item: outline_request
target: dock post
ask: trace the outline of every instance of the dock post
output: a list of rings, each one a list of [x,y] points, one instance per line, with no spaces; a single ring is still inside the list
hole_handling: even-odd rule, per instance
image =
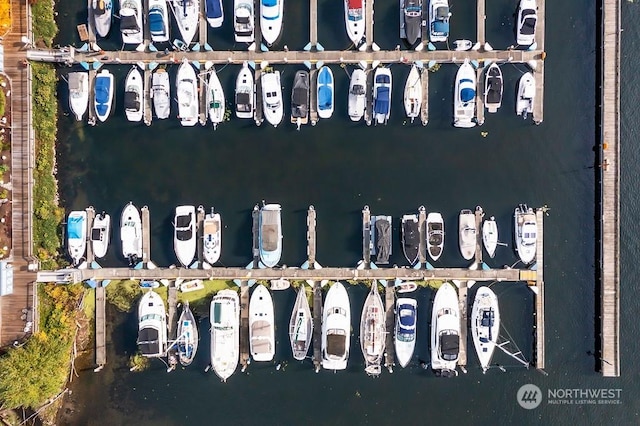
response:
[[[395,319],[394,315],[395,305],[395,286],[392,285],[393,281],[389,280],[385,289],[385,310],[386,318],[385,322],[386,328],[386,336],[385,365],[390,373],[393,373],[393,367],[395,364],[395,348],[394,344],[395,326]],[[373,286],[378,284],[374,281]]]
[[[142,255],[142,262],[146,265],[150,260],[150,224],[149,209],[146,205],[141,208],[142,218]]]
[[[99,371],[106,363],[106,306],[105,289],[100,283],[95,290],[95,304],[96,308],[95,327],[95,357],[97,368],[95,371]]]
[[[252,250],[253,268],[258,269],[260,259],[259,248],[259,208],[257,204],[253,207],[252,216],[252,239],[253,243],[252,246]]]
[[[199,205],[196,216],[197,253],[197,257],[198,267],[203,267],[204,262],[203,255],[203,249],[204,241],[203,237],[205,212],[203,206]]]
[[[468,282],[463,280],[459,282],[458,297],[459,295],[460,324],[460,347],[458,360],[458,364],[464,372],[466,372],[465,368],[467,364],[467,304]]]
[[[87,219],[86,224],[86,238],[87,242],[86,247],[86,261],[89,268],[91,268],[91,264],[95,261],[93,247],[91,243],[91,231],[93,223],[95,216],[95,210],[93,206],[89,206],[91,207],[86,208]]]
[[[539,370],[545,369],[545,315],[544,292],[544,256],[543,245],[544,239],[543,228],[543,223],[544,213],[543,209],[536,209],[536,219],[538,231],[536,250],[536,286],[535,297],[536,331],[535,335],[536,341],[535,367]]]
[[[244,372],[250,362],[249,351],[249,289],[247,281],[242,281],[240,287],[240,341],[239,345],[240,353],[240,363],[242,367],[242,371]]]
[[[365,269],[369,268],[371,260],[370,255],[371,257],[371,224],[370,211],[368,206],[366,205],[362,211],[363,217],[363,257],[364,265]]]
[[[423,126],[425,126],[428,124],[429,116],[429,77],[430,73],[427,68],[423,68],[421,71],[422,95],[421,121]]]
[[[310,205],[308,210],[307,217],[307,249],[309,268],[313,268],[315,263],[316,255],[316,212],[313,205]]]
[[[419,260],[420,266],[425,265],[427,261],[426,254],[426,241],[427,237],[426,222],[426,210],[424,206],[420,206],[418,210],[419,210],[418,224],[419,230]]]
[[[322,300],[322,292],[320,282],[314,281],[312,286],[313,292],[313,320],[314,324],[313,333],[313,346],[314,352],[313,361],[316,373],[320,371],[322,364],[321,346],[322,346],[321,340],[322,332],[322,313],[323,309]]]
[[[178,336],[176,335],[177,331],[177,322],[176,318],[177,314],[177,288],[175,285],[175,281],[171,281],[168,290],[168,300],[167,298],[168,306],[168,339],[170,343],[170,349],[167,350],[167,358],[170,372],[174,368],[177,362],[176,355],[176,347],[175,342]]]
[[[475,252],[475,265],[481,266],[483,260],[483,251],[482,228],[482,224],[484,213],[481,207],[477,205],[475,212],[476,239]]]

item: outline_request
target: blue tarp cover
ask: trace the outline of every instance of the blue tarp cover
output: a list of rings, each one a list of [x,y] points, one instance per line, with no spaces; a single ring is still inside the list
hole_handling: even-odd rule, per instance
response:
[[[460,96],[462,101],[464,102],[468,102],[473,100],[475,96],[475,90],[471,88],[462,88]]]
[[[207,0],[206,3],[206,9],[207,17],[210,18],[218,18],[222,16],[222,8],[221,1],[219,0]]]
[[[318,76],[318,84],[333,84],[333,79],[330,72],[328,68],[322,68]]]
[[[79,216],[69,217],[67,224],[67,233],[69,239],[80,239],[82,238],[84,223],[84,219]]]
[[[165,34],[165,30],[161,11],[155,9],[150,11],[149,16],[149,20],[150,32],[153,34]]]
[[[318,105],[320,110],[326,110],[331,109],[332,105],[332,91],[330,87],[326,86],[321,86],[318,90]]]
[[[437,33],[446,34],[450,33],[449,32],[449,24],[448,22],[440,21],[434,21],[433,26],[433,31]]]
[[[95,99],[98,104],[105,104],[109,101],[110,95],[110,79],[105,76],[97,76],[95,83]]]
[[[380,87],[377,89],[377,93],[375,101],[375,114],[384,114],[386,115],[389,111],[389,87]]]
[[[389,75],[383,74],[376,76],[376,83],[381,83],[390,84],[390,79]]]
[[[400,318],[400,324],[405,327],[415,325],[415,308],[411,305],[406,304],[400,306],[399,312],[401,313]]]
[[[262,0],[262,5],[269,7],[271,7],[276,6],[277,2],[277,0]]]

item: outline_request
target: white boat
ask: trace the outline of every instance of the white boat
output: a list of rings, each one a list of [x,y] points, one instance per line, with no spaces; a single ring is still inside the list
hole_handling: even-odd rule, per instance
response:
[[[453,42],[454,50],[457,51],[466,51],[470,50],[473,46],[473,42],[471,40],[465,39],[458,39]]]
[[[183,41],[187,46],[191,44],[195,36],[198,26],[200,11],[200,0],[167,0],[171,5],[177,25]]]
[[[143,13],[141,0],[120,0],[120,6],[119,10],[120,20],[120,28],[122,35],[122,40],[124,44],[133,44],[138,45],[143,42]]]
[[[405,38],[410,46],[413,46],[421,39],[423,17],[422,0],[402,0],[402,21],[401,25],[404,29]]]
[[[301,361],[305,359],[312,341],[313,333],[313,318],[310,310],[309,303],[304,285],[301,285],[298,290],[297,298],[296,299],[289,324],[289,334],[292,351],[294,359]]]
[[[290,288],[291,283],[290,281],[283,278],[279,278],[279,279],[270,280],[270,290],[274,291],[278,291],[285,290],[289,288]]]
[[[199,108],[197,78],[195,70],[185,57],[178,69],[176,80],[176,84],[178,108],[178,115],[182,126],[193,126],[198,122],[199,116]]]
[[[537,20],[537,7],[536,0],[520,0],[517,13],[516,32],[516,41],[519,46],[530,46],[535,43],[535,36]]]
[[[334,77],[331,68],[327,66],[322,66],[318,72],[317,77],[317,107],[318,117],[324,119],[331,118],[334,110]]]
[[[459,247],[462,255],[465,260],[470,260],[474,258],[477,238],[476,236],[477,232],[475,220],[475,215],[470,209],[464,209],[460,211],[459,218]]]
[[[437,212],[432,212],[427,215],[426,221],[427,235],[427,252],[433,261],[437,261],[440,257],[443,251],[445,234],[443,216]]]
[[[417,300],[410,298],[398,298],[396,302],[396,318],[394,336],[394,343],[396,356],[401,367],[406,367],[410,361],[413,355],[415,347],[416,339],[417,311]]]
[[[142,76],[137,66],[134,65],[130,70],[127,75],[125,82],[124,102],[125,112],[128,121],[133,122],[138,122],[142,120],[143,114],[144,97],[143,94],[143,81]]]
[[[105,69],[102,69],[96,76],[94,82],[94,105],[96,116],[100,122],[104,122],[109,117],[112,106],[114,87],[114,77],[112,73]]]
[[[254,76],[246,61],[242,67],[236,79],[235,94],[235,113],[238,118],[253,118],[254,112]]]
[[[178,261],[185,267],[190,267],[196,252],[197,240],[195,207],[188,205],[176,206],[174,220],[174,248]]]
[[[86,112],[88,107],[89,93],[88,72],[73,72],[68,74],[69,102],[70,108],[75,116],[77,121],[82,121],[83,117]]]
[[[374,76],[373,99],[373,112],[376,123],[381,124],[386,124],[390,116],[392,85],[392,80],[391,69],[384,67],[380,67],[376,69]]]
[[[95,258],[101,258],[105,256],[107,251],[110,239],[110,229],[111,225],[110,220],[110,215],[103,212],[94,217],[90,237],[92,246],[92,250]]]
[[[449,20],[451,15],[448,0],[430,0],[429,9],[429,38],[431,42],[443,42],[447,41],[449,34]]]
[[[463,128],[473,128],[476,124],[474,121],[476,98],[476,76],[474,68],[469,59],[465,59],[464,63],[459,68],[456,75],[454,91],[454,104],[453,106],[454,120],[453,126]]]
[[[232,290],[226,289],[218,292],[213,298],[210,305],[210,332],[211,336],[210,351],[210,359],[212,367],[216,374],[225,382],[235,371],[237,367],[239,356],[239,332],[240,310],[238,294]]]
[[[433,303],[431,327],[431,368],[441,376],[447,377],[457,375],[456,370],[457,361],[459,356],[460,340],[460,317],[458,296],[454,287],[450,283],[446,282],[438,289]]]
[[[177,286],[181,292],[185,293],[186,292],[191,292],[204,289],[205,287],[202,279],[195,279],[193,280],[185,281],[179,284],[181,285]]]
[[[363,307],[360,324],[360,340],[361,348],[365,361],[365,372],[369,375],[376,376],[381,373],[381,360],[384,355],[386,335],[385,312],[384,306],[377,287],[378,283],[374,280]]]
[[[81,260],[85,256],[87,237],[87,215],[86,211],[71,211],[67,219],[67,230],[66,234],[67,238],[67,247],[74,266],[79,264]]]
[[[497,247],[498,239],[498,230],[494,215],[490,219],[483,222],[482,229],[483,244],[488,255],[492,259],[495,255],[495,251]]]
[[[523,74],[519,81],[516,103],[516,113],[526,119],[529,114],[533,113],[534,102],[535,100],[536,84],[532,73],[528,72]]]
[[[184,303],[182,312],[178,321],[177,330],[177,351],[179,362],[184,366],[190,365],[193,361],[197,352],[199,340],[198,325],[190,309],[188,300],[184,302]]]
[[[138,308],[138,322],[139,320],[137,343],[139,351],[143,357],[161,357],[166,354],[167,346],[167,326],[166,311],[164,303],[161,297],[152,290],[149,290],[141,297]]]
[[[420,234],[418,214],[404,214],[401,219],[401,236],[404,256],[412,266],[418,263],[419,259]]]
[[[537,222],[536,215],[533,209],[524,204],[520,204],[514,211],[514,221],[516,249],[519,257],[524,264],[527,265],[533,262],[536,256],[537,242]]]
[[[225,109],[225,98],[223,89],[214,67],[209,72],[209,76],[207,88],[207,96],[208,114],[210,119],[213,124],[214,130],[216,129],[218,124],[224,121]]]
[[[249,306],[249,329],[250,351],[254,361],[271,361],[275,354],[275,335],[274,310],[272,298],[268,289],[262,285],[258,285],[251,295]]]
[[[134,266],[142,257],[142,223],[139,211],[130,201],[123,210],[121,217],[120,233],[122,246],[122,251],[123,257],[129,261],[130,266]]]
[[[420,116],[420,114],[422,103],[422,89],[421,74],[417,66],[413,65],[405,84],[404,93],[404,106],[407,117],[413,122],[415,118]]]
[[[235,41],[237,42],[254,43],[254,2],[251,0],[234,0],[234,33]]]
[[[103,38],[107,37],[112,25],[113,13],[113,0],[92,0],[91,5],[92,13],[94,20],[94,27],[97,35]]]
[[[345,20],[347,33],[354,46],[358,47],[365,34],[365,0],[344,0],[344,6]]]
[[[350,80],[348,102],[348,110],[349,116],[352,121],[358,121],[363,117],[366,104],[366,86],[367,88],[366,74],[363,69],[357,68],[352,72]]]
[[[322,329],[322,368],[330,370],[342,370],[346,369],[349,355],[350,344],[351,314],[348,294],[342,283],[337,282],[332,285],[327,293],[323,308]]]
[[[484,99],[484,103],[489,113],[495,113],[501,107],[503,92],[503,76],[500,68],[494,61],[487,69],[485,73]]]
[[[275,127],[283,120],[283,112],[282,91],[280,83],[280,71],[274,71],[261,73],[262,97],[264,115],[267,121]]]
[[[299,131],[301,125],[308,123],[309,113],[309,100],[310,94],[309,73],[305,70],[300,70],[295,73],[292,90],[291,101],[291,123],[296,124]]]
[[[283,20],[283,4],[284,0],[260,0],[260,27],[264,41],[270,46],[277,40],[281,33]]]
[[[499,335],[500,325],[500,318],[498,300],[494,292],[489,287],[483,286],[477,289],[472,309],[471,318],[471,328],[474,345],[481,366],[484,373],[489,367],[497,341]]]
[[[169,117],[171,105],[170,88],[170,80],[168,72],[163,68],[159,68],[152,74],[152,89],[151,94],[155,113],[158,119],[165,119]]]
[[[149,31],[152,41],[160,43],[169,41],[170,22],[169,19],[168,6],[166,0],[148,0],[148,17]]]
[[[411,281],[405,281],[407,282],[402,282],[398,283],[394,286],[397,293],[407,293],[415,291],[418,287],[416,283]]]
[[[221,217],[219,213],[214,213],[214,210],[212,206],[210,213],[206,213],[203,225],[203,258],[209,265],[213,265],[219,260],[221,252]],[[199,210],[204,210],[200,205]]]
[[[222,4],[222,0],[205,0],[206,17],[208,24],[211,28],[218,28],[222,26],[224,21],[224,13]]]
[[[275,267],[280,260],[282,251],[282,239],[281,208],[280,204],[266,204],[260,209],[259,218],[259,231],[258,238],[260,259],[265,266],[269,268]]]

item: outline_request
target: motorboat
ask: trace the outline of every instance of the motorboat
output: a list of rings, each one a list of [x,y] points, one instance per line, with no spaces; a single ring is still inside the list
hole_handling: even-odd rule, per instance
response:
[[[275,354],[275,335],[274,310],[272,298],[268,289],[263,285],[258,285],[253,292],[250,299],[249,308],[249,331],[250,351],[254,361],[271,361]]]
[[[208,24],[211,28],[217,28],[221,27],[224,21],[224,13],[222,4],[222,0],[205,0],[206,17]]]
[[[454,106],[453,110],[454,114],[454,126],[462,128],[473,128],[476,124],[474,120],[476,97],[476,74],[473,66],[467,58],[457,71],[454,90]]]
[[[237,42],[254,43],[254,2],[249,0],[234,0],[234,33],[235,41]]]
[[[494,61],[488,68],[485,73],[484,103],[489,113],[493,113],[497,112],[501,105],[503,92],[503,79],[502,72],[499,66]]]
[[[402,238],[403,251],[406,258],[410,265],[414,265],[418,262],[419,258],[420,234],[419,223],[417,214],[406,214],[402,216],[401,222]]]
[[[427,235],[427,252],[433,261],[437,261],[440,257],[443,251],[445,238],[444,220],[441,214],[437,212],[432,212],[427,215],[426,221]]]
[[[473,43],[471,40],[465,39],[458,39],[453,42],[454,51],[467,51],[473,48]]]
[[[190,45],[194,38],[198,27],[200,11],[200,0],[167,0],[171,6],[174,14],[175,19],[183,41],[187,46]]]
[[[390,115],[392,84],[392,77],[390,68],[380,67],[376,69],[374,76],[373,101],[374,117],[377,124],[386,124]]]
[[[150,289],[141,297],[138,308],[138,331],[137,344],[140,354],[145,357],[153,358],[162,357],[166,354],[167,346],[167,321],[165,305],[160,295]]]
[[[158,68],[152,75],[152,88],[151,95],[156,116],[160,119],[165,119],[169,117],[171,105],[170,88],[170,80],[168,72],[163,68]]]
[[[516,103],[516,113],[526,119],[529,114],[533,113],[534,102],[535,100],[536,84],[532,73],[528,72],[523,74],[519,81]]]
[[[133,122],[138,122],[142,120],[143,114],[143,104],[144,106],[143,97],[143,82],[142,75],[137,66],[134,65],[130,70],[127,75],[125,82],[124,102],[125,112],[128,121]]]
[[[280,260],[282,251],[282,236],[281,213],[281,208],[280,204],[266,204],[260,209],[259,216],[259,233],[258,238],[260,259],[265,266],[269,268],[275,267]]]
[[[210,305],[210,333],[211,337],[210,348],[210,357],[211,365],[216,374],[225,382],[235,371],[237,367],[239,358],[239,337],[240,307],[238,294],[232,290],[226,289],[218,292],[213,298]]]
[[[444,282],[437,291],[433,304],[431,327],[431,369],[441,376],[446,377],[457,375],[456,368],[460,347],[460,316],[458,296],[454,287],[450,283]]]
[[[412,292],[416,290],[418,286],[415,282],[409,281],[402,282],[402,280],[400,283],[396,283],[394,287],[397,293],[407,293]]]
[[[277,291],[285,290],[289,288],[290,288],[291,283],[290,281],[283,278],[279,278],[279,279],[270,280],[270,290]]]
[[[188,280],[176,285],[182,293],[197,291],[197,290],[201,290],[205,288],[203,281],[203,280],[199,279],[196,279],[192,280]]]
[[[182,126],[193,126],[198,122],[199,116],[199,108],[197,78],[195,70],[185,57],[178,69],[176,80],[177,99],[178,107],[178,115]]]
[[[203,222],[203,226],[202,230],[203,234],[203,258],[209,265],[213,265],[219,260],[221,252],[221,217],[219,213],[215,213],[212,206],[210,213],[206,214]],[[204,211],[203,207],[199,206],[198,210],[202,212]]]
[[[405,84],[404,93],[404,106],[407,117],[413,122],[415,118],[420,116],[422,101],[422,83],[420,69],[414,64],[412,67]]]
[[[500,327],[500,316],[497,296],[489,287],[483,286],[477,289],[472,309],[471,318],[471,326],[472,336],[476,352],[481,366],[484,373],[489,368],[499,335]]]
[[[206,95],[207,95],[208,114],[215,130],[220,123],[224,121],[225,111],[225,98],[223,89],[214,67],[209,71],[209,76]]]
[[[281,33],[283,20],[283,6],[284,0],[260,0],[260,29],[264,40],[267,45],[270,46],[277,40]]]
[[[120,20],[120,28],[122,35],[123,44],[133,44],[138,45],[143,42],[143,29],[142,4],[141,0],[120,0],[120,6],[119,10]]]
[[[403,7],[404,34],[408,44],[412,46],[420,40],[422,29],[422,0],[404,0]]]
[[[142,257],[142,223],[140,214],[137,208],[130,202],[129,202],[123,210],[121,217],[120,236],[121,236],[122,250],[123,257],[129,261],[130,266],[135,266]]]
[[[357,68],[352,72],[350,80],[348,100],[348,110],[349,116],[352,121],[358,121],[363,117],[366,104],[366,86],[367,88],[366,74],[363,69]]]
[[[178,261],[185,267],[190,267],[196,253],[197,240],[196,215],[196,211],[194,206],[186,205],[176,206],[173,226],[174,224],[174,248]]]
[[[378,282],[374,280],[363,307],[360,324],[360,340],[361,348],[365,361],[365,372],[369,375],[376,376],[381,373],[381,360],[384,355],[386,335],[385,312],[383,303],[378,291]]]
[[[67,219],[67,230],[66,234],[67,238],[67,248],[74,266],[79,264],[85,255],[87,239],[87,215],[86,211],[71,211]]]
[[[111,28],[113,17],[113,0],[92,0],[91,5],[92,13],[94,20],[94,26],[96,34],[102,38],[106,38]]]
[[[371,232],[370,243],[371,254],[376,256],[375,264],[389,264],[389,258],[392,252],[392,240],[391,236],[392,232],[392,216],[378,215],[376,216],[371,216],[371,224],[370,228]]]
[[[235,113],[238,118],[253,118],[254,110],[254,79],[253,74],[247,63],[245,61],[236,79],[235,94]]]
[[[329,370],[342,370],[346,369],[349,356],[351,327],[351,313],[348,294],[343,284],[338,282],[332,285],[327,293],[323,308],[322,327],[322,368]]]
[[[149,31],[152,42],[156,42],[160,43],[169,41],[170,37],[169,38],[170,25],[167,1],[165,0],[149,0],[148,9],[148,17]]]
[[[487,253],[490,258],[494,258],[498,242],[498,230],[494,215],[488,220],[484,220],[482,227],[482,232],[483,244]]]
[[[401,367],[406,367],[410,361],[414,352],[416,340],[417,312],[417,301],[412,298],[398,298],[396,302],[396,318],[394,334],[394,343],[396,356]]]
[[[289,324],[289,334],[292,351],[294,359],[302,361],[306,358],[313,336],[313,318],[311,314],[309,303],[304,284],[299,287]]]
[[[356,47],[358,47],[365,34],[365,0],[344,0],[344,7],[346,28],[349,38]]]
[[[189,301],[187,300],[183,303],[183,308],[177,324],[177,352],[179,361],[181,365],[186,366],[190,365],[193,361],[197,352],[199,340],[198,324],[189,306]]]
[[[283,112],[282,91],[280,83],[280,72],[276,70],[269,72],[264,72],[261,74],[262,96],[264,115],[267,121],[275,127],[283,120]]]
[[[92,246],[92,250],[95,258],[101,258],[105,256],[110,242],[110,232],[111,228],[110,217],[105,211],[95,216],[92,224],[90,238]]]
[[[300,70],[295,73],[291,98],[291,123],[296,124],[299,131],[301,125],[308,123],[309,111],[309,73],[304,70]]]
[[[322,66],[319,70],[317,76],[317,109],[318,117],[324,119],[331,118],[334,110],[334,77],[331,68],[327,66]]]
[[[109,117],[112,106],[114,87],[114,77],[112,73],[105,69],[103,69],[95,76],[94,87],[94,105],[96,116],[99,121],[104,122]]]
[[[470,209],[464,209],[460,211],[459,218],[459,247],[462,255],[465,260],[470,260],[474,258],[477,239],[477,232],[475,219],[475,215]]]
[[[516,41],[518,45],[528,47],[535,43],[535,36],[537,20],[537,5],[536,0],[520,0],[517,13],[516,32]]]
[[[526,265],[532,263],[536,257],[537,243],[537,219],[534,210],[525,204],[519,204],[514,211],[514,221],[516,250],[521,261]]]
[[[88,72],[73,72],[68,74],[69,104],[71,110],[75,116],[77,121],[82,121],[83,117],[87,110],[89,97],[89,91]]]
[[[449,20],[451,16],[448,0],[430,0],[429,9],[429,38],[431,42],[446,42],[449,35]]]

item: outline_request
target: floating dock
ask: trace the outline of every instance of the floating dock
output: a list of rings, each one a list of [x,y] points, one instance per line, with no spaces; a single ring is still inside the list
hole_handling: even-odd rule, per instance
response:
[[[460,310],[460,340],[458,361],[457,363],[461,368],[463,372],[467,364],[467,330],[468,326],[467,321],[468,292],[467,281],[462,280],[458,284],[459,312]]]
[[[311,269],[315,263],[316,255],[316,213],[315,209],[313,205],[310,205],[307,214],[307,254],[309,266]]]
[[[364,206],[366,207],[362,210],[363,218],[363,259],[365,268],[369,268],[371,260],[371,252],[370,248],[372,243],[371,238],[371,220],[369,206]]]
[[[86,233],[87,237],[86,252],[86,261],[88,265],[91,265],[95,259],[93,250],[93,246],[91,242],[91,232],[92,226],[95,216],[95,209],[91,206],[85,209],[87,215],[86,228],[87,232]]]
[[[95,290],[95,307],[96,311],[95,316],[95,360],[98,370],[106,364],[106,307],[105,288],[100,284]]]
[[[322,357],[321,350],[322,342],[322,322],[323,308],[322,291],[320,281],[315,281],[313,287],[313,352],[314,350],[313,360],[315,371],[319,372],[322,366]]]
[[[167,356],[169,367],[175,367],[175,363],[177,363],[177,349],[175,344],[173,344],[177,338],[177,288],[175,285],[175,281],[171,281],[168,290],[167,305],[168,303],[168,316],[167,320],[168,330],[168,340],[170,347],[167,352]]]
[[[385,287],[385,318],[386,332],[385,357],[385,363],[384,365],[392,374],[395,363],[395,347],[394,343],[395,333],[395,288],[392,284]]]
[[[242,281],[240,287],[240,342],[239,351],[240,349],[240,359],[239,361],[242,367],[242,371],[245,371],[250,361],[249,336],[249,287],[247,281]]]
[[[477,266],[481,265],[483,261],[483,248],[482,229],[482,225],[484,213],[481,208],[476,208],[474,213],[475,219],[476,232],[475,261],[474,261]]]
[[[142,234],[142,260],[143,264],[147,265],[150,261],[150,226],[149,209],[146,205],[141,208]]]

